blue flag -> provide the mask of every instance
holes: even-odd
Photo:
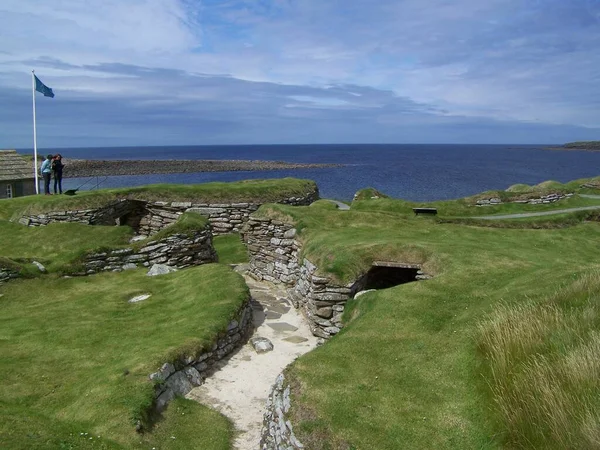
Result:
[[[38,78],[38,77],[34,75],[35,83],[35,90],[42,93],[44,96],[53,98],[54,96],[52,89],[43,84]]]

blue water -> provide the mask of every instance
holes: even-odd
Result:
[[[119,187],[158,183],[200,183],[214,181],[234,181],[243,179],[293,177],[313,179],[318,183],[322,197],[351,200],[356,191],[365,187],[373,187],[391,196],[416,201],[427,201],[458,198],[493,189],[504,189],[515,183],[536,184],[549,179],[564,182],[579,178],[600,175],[600,153],[580,151],[544,151],[544,146],[516,145],[339,145],[203,146],[139,147],[68,149],[42,149],[42,153],[59,152],[66,157],[89,159],[218,159],[273,160],[293,162],[342,163],[344,167],[319,169],[177,174],[108,177],[101,187]],[[77,187],[87,179],[64,179],[63,184],[64,189]],[[95,185],[97,181],[93,180],[81,189]]]

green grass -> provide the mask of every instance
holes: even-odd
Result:
[[[347,327],[324,346],[299,358],[288,372],[294,384],[294,429],[301,440],[311,449],[375,448],[379,449],[482,448],[502,448],[527,447],[527,436],[518,442],[509,437],[489,386],[489,364],[478,350],[478,323],[501,302],[519,303],[552,296],[560,286],[572,284],[583,273],[600,267],[598,260],[600,245],[594,237],[600,232],[600,224],[588,222],[555,229],[508,229],[439,223],[435,220],[402,213],[363,211],[338,212],[306,207],[292,208],[272,204],[258,213],[296,222],[304,253],[322,272],[346,283],[366,271],[373,260],[384,259],[423,264],[426,271],[435,275],[434,279],[379,291],[349,302],[345,317]]]
[[[474,200],[468,199],[463,199],[425,203],[412,202],[396,199],[386,198],[357,201],[352,202],[351,209],[357,211],[385,212],[409,215],[413,214],[412,207],[434,207],[438,209],[438,216],[442,218],[479,216],[488,215],[499,215],[530,212],[540,212],[579,207],[600,205],[600,199],[584,198],[576,195],[553,203],[535,205],[514,203],[505,203],[498,205],[477,207]],[[487,198],[495,197],[491,193]]]
[[[127,244],[134,232],[128,227],[117,227],[91,226],[74,223],[53,223],[43,227],[27,227],[16,223],[0,220],[0,247],[2,256],[15,260],[36,260],[44,264],[48,272],[60,272],[69,264],[86,253],[102,247],[109,247],[116,248]]]
[[[176,222],[164,228],[159,232],[133,244],[133,248],[141,248],[147,245],[148,242],[160,240],[176,234],[181,234],[188,235],[193,234],[197,231],[201,231],[205,229],[209,222],[206,217],[194,212],[187,212],[181,215],[180,215]]]
[[[213,244],[217,252],[220,264],[240,264],[248,262],[248,252],[238,233],[229,234],[213,237]]]
[[[182,401],[169,408],[164,420],[158,423],[151,432],[140,435],[134,431],[135,420],[142,419],[153,399],[153,388],[147,377],[164,362],[177,360],[182,356],[195,355],[208,346],[227,325],[249,293],[241,277],[223,265],[205,265],[164,276],[147,278],[144,270],[67,279],[52,275],[37,279],[12,281],[0,288],[0,339],[2,343],[2,359],[0,363],[0,447],[15,449],[50,448],[187,448],[225,449],[232,430],[226,419],[202,406]],[[129,304],[126,300],[141,293],[149,293],[153,296],[139,304]]]
[[[24,214],[36,214],[52,211],[94,208],[102,206],[118,198],[127,198],[151,201],[191,201],[199,203],[240,202],[258,202],[262,203],[275,202],[288,197],[305,195],[316,187],[314,181],[291,178],[277,179],[249,180],[227,183],[217,182],[189,185],[167,184],[160,184],[129,188],[123,188],[105,189],[93,191],[82,191],[73,196],[30,196],[0,201],[0,219],[13,219]]]

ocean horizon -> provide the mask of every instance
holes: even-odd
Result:
[[[297,163],[336,163],[344,166],[330,168],[257,171],[217,172],[115,176],[93,180],[86,178],[65,178],[62,185],[66,189],[76,188],[87,181],[82,190],[94,187],[99,183],[101,188],[134,186],[159,183],[180,183],[187,184],[220,181],[226,182],[247,179],[292,177],[312,179],[318,183],[322,197],[350,201],[357,190],[370,186],[393,197],[416,201],[444,200],[463,197],[491,189],[505,189],[516,183],[537,184],[547,180],[566,181],[600,175],[600,152],[548,150],[548,147],[558,147],[563,144],[520,145],[464,144],[312,144],[288,145],[216,145],[46,148],[37,150],[39,154],[60,153],[67,158],[107,160],[124,159],[158,160],[181,159],[247,160],[283,161]],[[32,149],[19,149],[23,153],[33,153]]]

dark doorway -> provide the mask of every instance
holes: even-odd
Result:
[[[361,287],[363,290],[374,289],[384,289],[410,282],[417,281],[417,276],[420,269],[418,266],[401,265],[396,263],[385,263],[379,262],[374,264],[361,281]]]

